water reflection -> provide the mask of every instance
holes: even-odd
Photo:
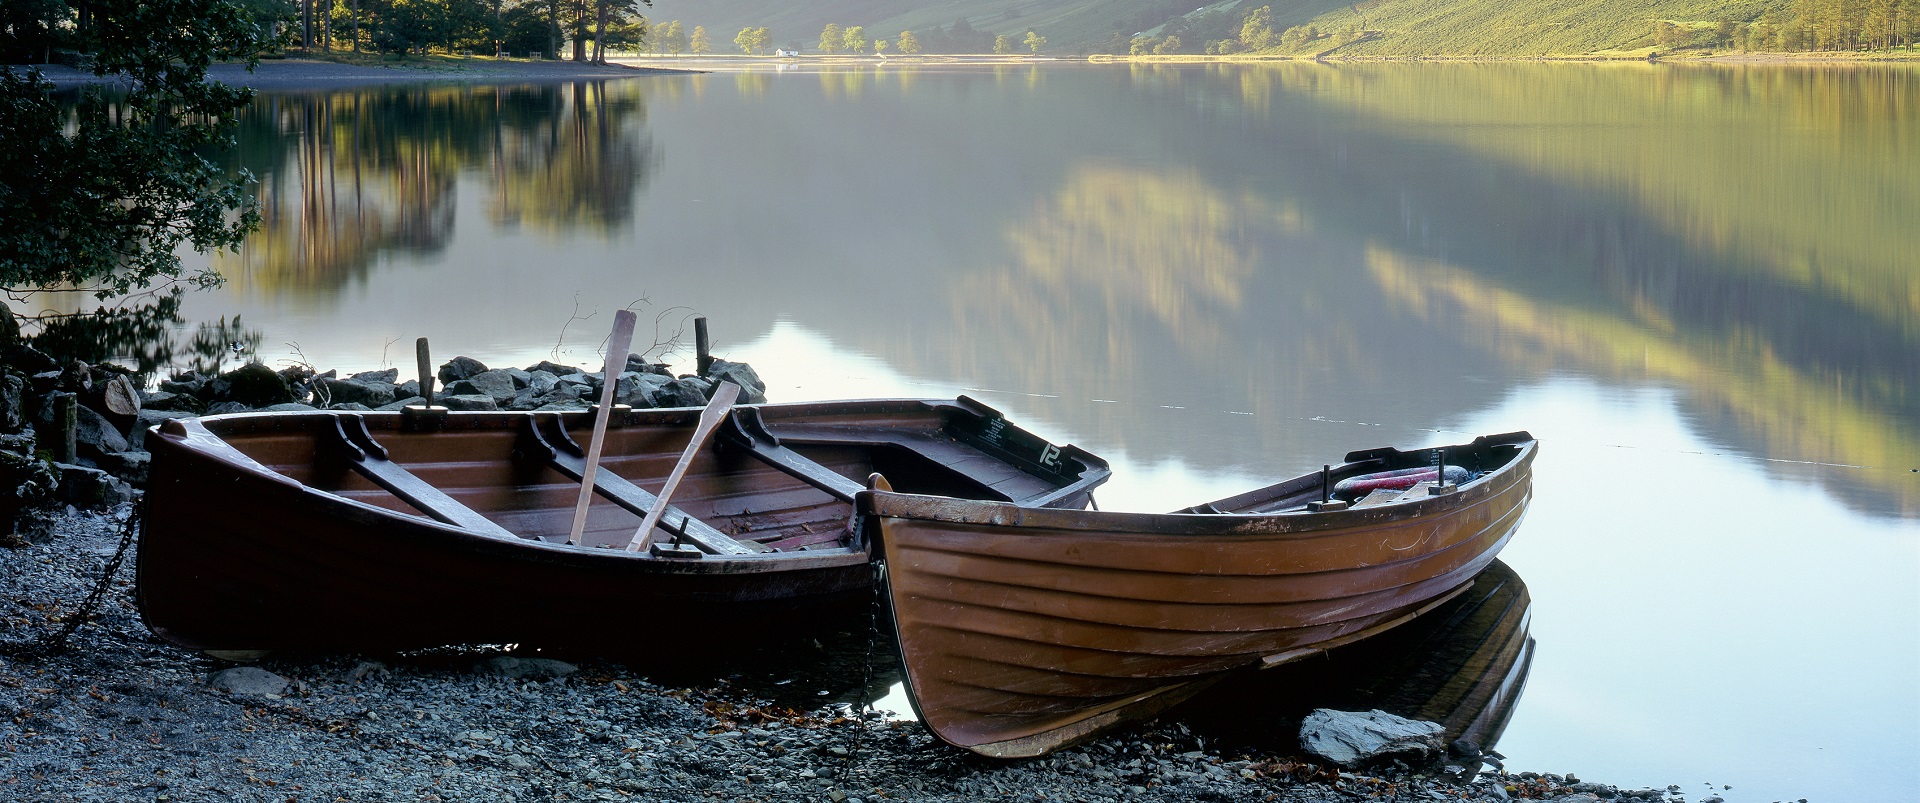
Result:
[[[1400,716],[1445,725],[1445,740],[1465,739],[1485,750],[1495,746],[1515,711],[1531,665],[1535,642],[1529,633],[1531,602],[1526,585],[1507,564],[1496,561],[1461,596],[1385,634],[1300,662],[1240,677],[1207,691],[1166,715],[1187,723],[1200,735],[1290,752],[1298,749],[1299,722],[1316,708],[1350,711],[1383,710]]]
[[[445,251],[455,235],[458,178],[467,170],[487,172],[486,218],[497,227],[524,227],[552,235],[585,233],[606,237],[632,228],[635,199],[647,182],[654,156],[638,84],[615,81],[514,87],[402,86],[335,92],[267,95],[245,112],[238,164],[260,176],[261,229],[221,269],[242,292],[272,295],[329,294],[366,279],[371,267],[395,256],[417,261]]]

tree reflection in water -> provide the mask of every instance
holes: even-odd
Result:
[[[372,266],[391,254],[429,255],[443,251],[453,240],[460,180],[469,172],[487,177],[487,216],[494,224],[549,232],[609,235],[630,228],[637,193],[646,184],[654,163],[653,145],[645,125],[646,109],[637,81],[597,81],[566,84],[510,86],[401,85],[328,92],[266,95],[245,114],[237,165],[260,176],[261,230],[247,240],[236,258],[221,260],[220,268],[240,291],[264,294],[328,294],[365,279]]]

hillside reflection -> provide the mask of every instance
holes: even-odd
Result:
[[[243,114],[238,164],[259,176],[262,225],[235,256],[218,265],[240,290],[264,294],[327,294],[361,280],[385,258],[404,255],[416,259],[442,252],[453,240],[461,180],[469,176],[483,186],[487,218],[495,227],[522,227],[552,234],[581,233],[605,236],[630,228],[636,196],[648,180],[654,156],[639,84],[628,81],[502,87],[397,85],[344,91],[266,95]]]
[[[1701,426],[1737,450],[1772,461],[1874,468],[1824,473],[1836,493],[1866,508],[1920,516],[1920,489],[1903,472],[1919,455],[1920,273],[1913,270],[1911,220],[1920,219],[1920,167],[1907,154],[1920,152],[1920,81],[1903,71],[1849,73],[1842,92],[1820,71],[1727,72],[1723,70],[1331,67],[1301,64],[1216,71],[1134,69],[1129,80],[1151,95],[1254,124],[1177,127],[1170,133],[1200,154],[1197,170],[1083,161],[1066,172],[1053,196],[1006,227],[1007,261],[950,282],[956,360],[1008,387],[1248,412],[1261,419],[1330,416],[1353,422],[1445,418],[1488,401],[1500,382],[1571,371],[1681,388]],[[1151,427],[1114,419],[1092,442],[1121,437],[1138,454],[1180,453],[1199,463],[1243,463],[1261,451],[1299,452],[1354,432],[1222,422]],[[1747,133],[1745,142],[1723,141],[1730,126]]]

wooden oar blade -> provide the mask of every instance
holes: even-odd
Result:
[[[714,395],[703,410],[691,439],[648,513],[628,544],[627,551],[635,552],[647,549],[651,542],[653,533],[669,503],[670,499],[695,457],[725,418],[738,396],[741,387],[736,384],[722,381],[715,389]]]
[[[568,544],[579,544],[583,535],[586,517],[594,492],[594,481],[604,443],[608,419],[612,409],[619,377],[626,365],[637,316],[632,311],[623,309],[615,312],[614,325],[608,343],[602,378],[602,389],[582,478],[581,488],[568,538]]]

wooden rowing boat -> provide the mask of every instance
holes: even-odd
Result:
[[[1530,498],[1534,440],[1525,433],[1511,433],[1435,450],[1376,449],[1348,454],[1345,464],[1227,499],[1169,514],[1045,510],[879,489],[859,495],[860,511],[876,520],[884,552],[886,585],[907,689],[921,721],[942,740],[987,756],[1018,757],[1042,754],[1181,702],[1235,669],[1282,664],[1384,631],[1447,600],[1490,564],[1520,523]],[[1434,470],[1408,481],[1406,490],[1373,490],[1361,499],[1329,499],[1331,488],[1343,481],[1430,465],[1437,451],[1454,482],[1436,486]]]
[[[624,550],[703,411],[616,409],[609,429],[581,544],[566,544],[583,473],[590,414],[458,412],[241,414],[166,422],[148,436],[154,460],[138,560],[138,597],[147,625],[170,643],[205,651],[385,651],[446,645],[511,643],[610,654],[630,642],[661,654],[706,640],[740,640],[864,600],[870,585],[869,545],[851,504],[871,471],[901,477],[920,492],[1018,505],[1083,507],[1109,472],[1105,462],[1072,446],[1058,447],[1006,422],[998,412],[965,397],[943,402],[894,400],[742,406],[728,414],[715,445],[697,451],[646,552]]]

